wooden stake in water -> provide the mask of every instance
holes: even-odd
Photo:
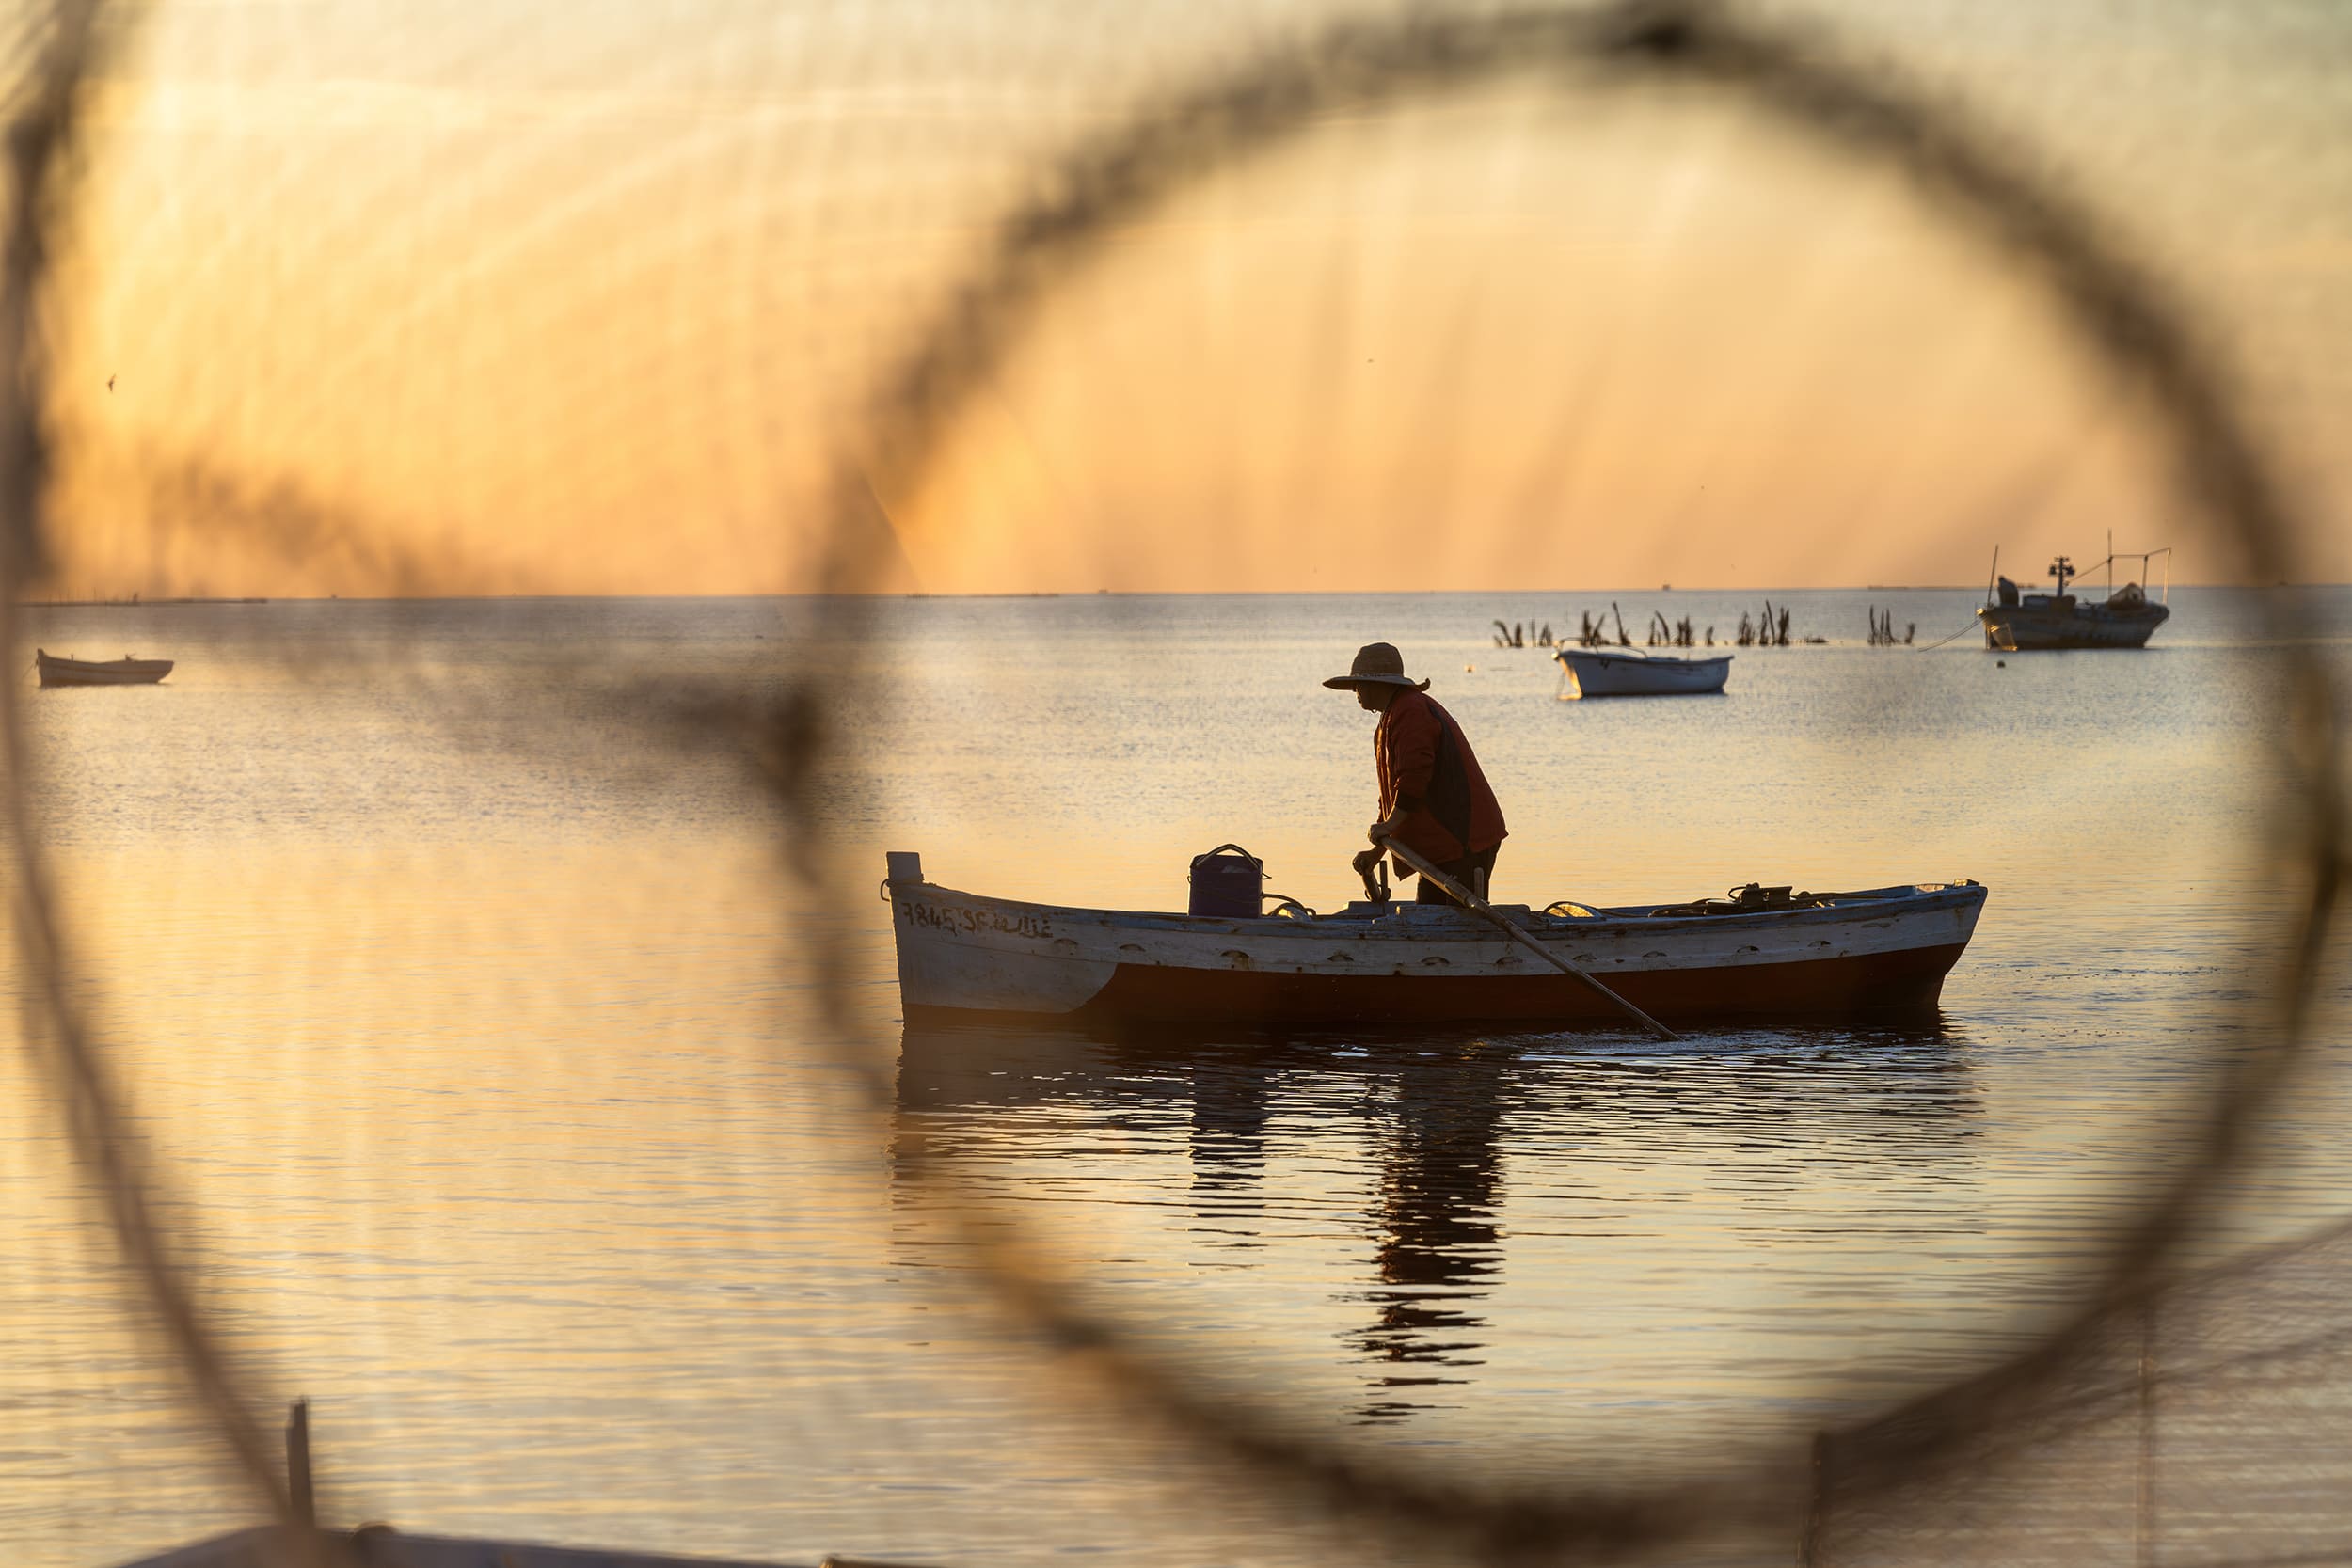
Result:
[[[295,1522],[304,1528],[315,1528],[316,1515],[309,1440],[308,1403],[306,1399],[293,1402],[286,1429],[286,1449],[289,1497],[292,1513]]]

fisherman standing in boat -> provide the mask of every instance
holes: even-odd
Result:
[[[1478,895],[1485,896],[1500,844],[1506,835],[1502,814],[1458,722],[1426,693],[1429,681],[1414,683],[1405,675],[1401,653],[1390,643],[1373,643],[1360,648],[1347,675],[1326,680],[1327,688],[1354,690],[1361,706],[1381,716],[1374,736],[1382,817],[1369,829],[1373,847],[1354,858],[1357,872],[1367,876],[1390,841],[1409,849]],[[1416,897],[1420,903],[1455,902],[1423,878]],[[1412,874],[1400,860],[1395,866],[1398,876]]]

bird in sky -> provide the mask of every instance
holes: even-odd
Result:
[[[111,393],[115,388],[116,375],[110,374],[106,384],[107,390]]]

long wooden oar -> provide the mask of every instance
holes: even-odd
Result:
[[[1383,839],[1379,847],[1408,865],[1425,880],[1441,889],[1466,908],[1488,920],[1510,937],[1562,972],[1575,977],[1662,1039],[1677,1040],[1682,1037],[1609,988],[1590,973],[1549,950],[1475,893],[1446,876],[1430,863],[1392,839]]]

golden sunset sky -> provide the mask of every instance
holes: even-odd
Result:
[[[89,162],[56,301],[59,568],[46,591],[75,594],[787,593],[811,587],[824,541],[820,479],[883,368],[909,346],[1052,156],[1216,67],[1378,6],[1144,4],[365,4],[358,0],[161,0],[137,18],[90,100]],[[2030,571],[2055,553],[2179,545],[2175,580],[2232,580],[2235,563],[2171,490],[2135,400],[2061,338],[2042,300],[1882,173],[1808,147],[1730,103],[1513,81],[1478,94],[1350,115],[1140,217],[1054,297],[924,477],[875,476],[913,573],[873,586],[957,592],[1786,586],[1980,582],[1993,546]],[[2022,147],[2195,309],[2316,521],[2302,575],[2352,578],[2352,11],[2318,0],[2076,5],[1824,0],[1770,14],[1822,23],[1852,56],[1897,63]]]

